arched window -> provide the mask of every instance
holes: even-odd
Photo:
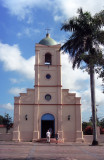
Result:
[[[52,63],[52,57],[50,53],[46,53],[45,56],[45,64],[47,65],[51,65]]]

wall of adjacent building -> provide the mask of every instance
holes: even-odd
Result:
[[[92,143],[93,139],[93,135],[85,135],[83,136],[84,138],[84,142],[87,143]],[[98,135],[97,139],[99,143],[104,143],[104,134],[100,134],[102,135]]]
[[[10,131],[9,129],[7,134],[6,131],[6,127],[0,127],[0,141],[11,141],[13,136],[13,128],[10,128]]]

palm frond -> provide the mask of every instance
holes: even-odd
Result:
[[[96,25],[100,27],[104,25],[104,10],[100,11],[100,12],[95,14],[94,17],[94,22]]]
[[[74,17],[70,19],[62,25],[61,30],[70,31],[72,31],[72,35],[69,38],[61,48],[61,50],[63,50],[69,54],[73,61],[73,69],[76,65],[76,67],[79,67],[82,60],[86,62],[84,63],[92,63],[97,64],[101,61],[98,62],[101,53],[102,56],[102,52],[99,46],[99,44],[103,44],[104,46],[104,31],[101,30],[101,27],[104,23],[103,24],[104,18],[104,11],[101,12],[92,17],[90,13],[88,12],[83,12],[82,8],[81,8],[79,9],[78,10],[78,17]],[[89,54],[89,61],[88,59],[88,55],[86,54]],[[94,59],[93,56],[98,57]],[[98,52],[98,56],[97,54]]]
[[[96,37],[96,42],[97,40],[100,44],[104,45],[104,31],[102,30],[101,32],[101,30],[97,32]]]

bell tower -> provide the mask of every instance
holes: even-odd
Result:
[[[50,36],[49,34],[46,34],[46,38],[42,39],[38,44],[36,44],[35,50],[36,48],[35,55],[35,95],[34,120],[35,124],[34,125],[34,134],[33,140],[37,139],[41,137],[42,133],[39,133],[39,129],[40,130],[42,131],[41,126],[42,128],[42,122],[38,123],[39,119],[37,118],[40,117],[44,114],[47,113],[51,114],[55,117],[54,130],[53,132],[59,132],[61,139],[62,137],[62,94],[61,86],[62,88],[61,79],[61,62],[60,53],[59,48],[60,50],[61,45],[56,43]]]

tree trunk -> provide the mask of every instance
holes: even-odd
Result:
[[[92,115],[93,129],[93,138],[92,145],[98,145],[97,137],[96,124],[96,110],[95,97],[95,85],[94,72],[94,67],[92,66],[90,66],[90,81],[91,95],[91,99],[92,111]]]

